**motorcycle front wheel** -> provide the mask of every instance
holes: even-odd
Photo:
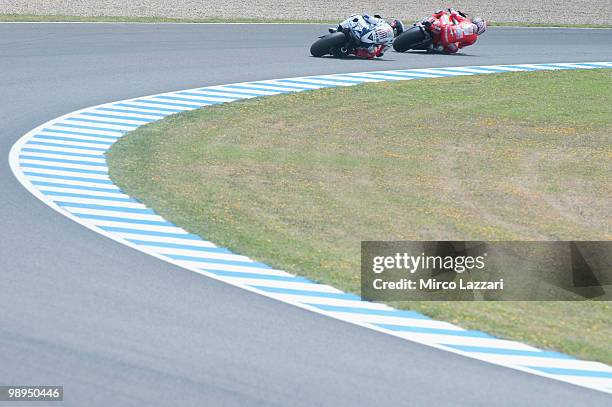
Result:
[[[314,57],[321,57],[328,54],[333,54],[335,50],[340,48],[346,43],[347,39],[345,34],[341,32],[335,32],[337,33],[332,33],[321,38],[311,45],[310,52]]]
[[[431,35],[422,27],[414,25],[410,28],[402,33],[394,40],[393,45],[394,50],[398,52],[403,52],[407,51],[411,49],[422,49],[424,44],[431,40]]]

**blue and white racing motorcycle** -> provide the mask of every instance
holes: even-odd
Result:
[[[313,56],[320,57],[327,55],[331,55],[337,57],[343,57],[351,55],[370,58],[383,56],[384,52],[393,44],[394,37],[403,31],[403,25],[400,20],[393,20],[389,22],[376,14],[374,17],[366,15],[353,15],[338,25],[338,27],[329,29],[330,33],[321,37],[311,46],[310,51]]]

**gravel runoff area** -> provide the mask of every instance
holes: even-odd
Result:
[[[549,23],[592,24],[612,24],[612,15],[609,11],[611,0],[529,0],[495,1],[463,0],[453,3],[446,2],[405,0],[350,0],[333,2],[322,0],[253,0],[246,2],[242,0],[137,0],[133,1],[115,0],[0,0],[0,13],[90,16],[166,17],[173,18],[231,18],[336,20],[354,13],[367,12],[410,19],[418,19],[440,8],[454,7],[473,15],[479,15],[489,20],[499,22]]]

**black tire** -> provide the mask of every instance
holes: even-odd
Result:
[[[312,45],[310,49],[311,54],[315,57],[321,57],[325,55],[333,53],[335,49],[337,49],[345,45],[347,41],[346,35],[341,32],[335,32],[337,33],[332,33],[321,38],[314,43]]]
[[[395,51],[400,52],[404,52],[419,46],[428,41],[432,37],[425,30],[425,29],[419,26],[412,26],[401,34],[394,40],[393,47]]]

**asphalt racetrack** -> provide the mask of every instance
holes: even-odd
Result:
[[[334,320],[218,282],[173,266],[119,244],[78,225],[47,207],[22,187],[9,170],[8,151],[20,136],[47,120],[87,106],[161,92],[215,84],[306,75],[408,68],[524,63],[612,61],[612,30],[493,28],[463,54],[451,56],[388,52],[381,61],[318,59],[309,56],[309,46],[327,27],[318,25],[138,25],[116,24],[0,24],[0,156],[0,225],[2,229],[0,282],[0,385],[64,385],[65,406],[309,405],[467,405],[610,406],[610,395],[445,352]]]

